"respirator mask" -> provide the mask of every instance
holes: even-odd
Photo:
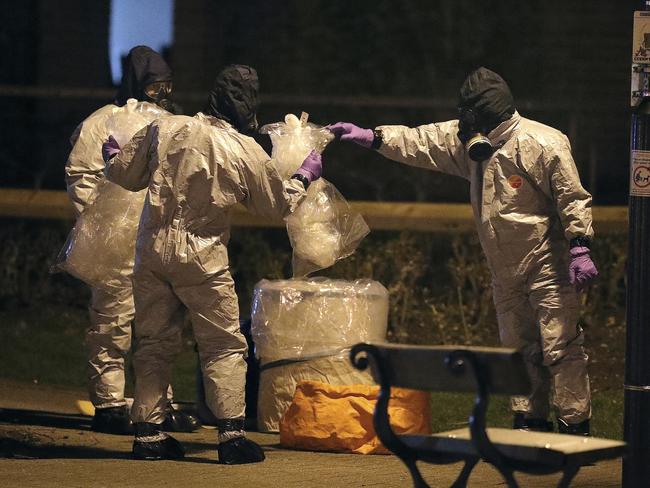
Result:
[[[512,94],[506,82],[496,73],[484,67],[480,67],[469,74],[461,85],[459,92],[459,124],[458,137],[465,147],[469,156],[473,161],[480,162],[487,160],[500,148],[492,144],[487,135],[495,129],[503,122],[511,118],[516,111]]]
[[[172,81],[163,81],[161,82],[156,82],[148,84],[144,89],[144,93],[149,100],[162,108],[166,110],[171,111],[173,104],[171,100],[172,85]]]
[[[489,131],[480,121],[476,112],[472,108],[461,107],[459,110],[459,124],[458,137],[463,144],[470,158],[476,162],[481,162],[490,158],[495,153],[495,148],[486,135]]]

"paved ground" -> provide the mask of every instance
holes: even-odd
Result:
[[[409,474],[394,456],[369,456],[291,451],[280,448],[278,435],[251,433],[250,437],[261,443],[268,459],[262,464],[243,466],[223,466],[215,463],[216,457],[213,430],[201,429],[198,433],[177,435],[188,451],[186,459],[180,462],[145,462],[128,459],[132,438],[94,433],[88,429],[90,419],[76,414],[75,401],[83,395],[80,391],[0,380],[0,487],[121,487],[230,487],[234,488],[273,487],[411,487]],[[575,479],[572,487],[599,488],[620,486],[621,461],[611,461],[584,468]],[[421,470],[432,487],[449,486],[460,469],[460,465],[439,466],[423,465]],[[468,486],[483,488],[505,486],[497,472],[487,465],[479,464],[473,474]],[[519,476],[520,486],[528,488],[544,488],[555,486],[559,476]]]

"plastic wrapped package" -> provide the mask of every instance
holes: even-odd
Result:
[[[310,279],[262,280],[255,286],[252,310],[252,333],[255,344],[255,352],[262,365],[276,360],[309,358],[317,356],[338,354],[344,349],[362,341],[384,341],[387,328],[388,292],[381,283],[371,280],[346,281],[319,277]]]
[[[134,262],[136,233],[147,190],[136,192],[130,192],[106,180],[101,180],[97,185],[87,205],[78,219],[58,257],[56,268],[66,271],[90,285],[109,291],[114,288],[123,287],[130,279]],[[133,135],[157,118],[169,113],[152,104],[140,102],[130,98],[123,107],[113,107],[110,113],[102,115],[102,120],[92,122],[97,129],[93,134],[98,139],[95,144],[101,154],[102,134],[111,134],[121,146],[127,143]]]
[[[287,228],[293,251],[293,271],[294,277],[306,276],[315,271],[329,267],[353,253],[361,240],[369,233],[369,228],[360,214],[353,211],[345,199],[330,182],[322,178],[310,185],[305,199],[298,209],[287,218]],[[308,123],[303,123],[294,115],[288,114],[283,122],[266,125],[260,131],[270,135],[273,145],[272,155],[282,175],[287,178],[294,174],[312,149],[322,152],[333,137],[330,131],[323,127]]]
[[[269,135],[273,145],[272,158],[276,160],[280,172],[285,179],[291,177],[300,166],[309,153],[314,149],[320,153],[324,150],[328,143],[332,141],[334,136],[328,129],[311,123],[302,123],[294,114],[286,114],[285,121],[265,125],[260,129],[261,133]]]
[[[370,280],[345,281],[322,278],[267,281],[263,280],[256,285],[253,298],[252,319],[252,332],[256,356],[260,359],[261,371],[258,404],[258,428],[263,431],[272,432],[278,431],[280,419],[290,404],[298,381],[313,380],[336,385],[359,384],[373,384],[373,380],[367,372],[354,369],[347,356],[350,347],[359,342],[383,342],[386,338],[388,306],[388,292],[380,283]]]

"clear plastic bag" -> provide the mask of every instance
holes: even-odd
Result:
[[[315,380],[333,385],[354,384],[372,384],[373,380],[367,373],[356,370],[349,361],[349,348],[359,342],[386,342],[388,306],[388,291],[378,282],[370,280],[346,281],[320,278],[261,281],[255,287],[252,310],[252,334],[255,345],[255,355],[260,359],[261,367],[257,415],[259,430],[272,433],[278,430],[280,420],[291,403],[297,383],[303,380]]]
[[[279,360],[306,359],[330,356],[344,356],[343,351],[359,342],[384,342],[386,337],[388,308],[388,291],[380,282],[365,279],[352,281],[318,278],[279,280],[262,280],[255,286],[252,309],[252,333],[255,346],[255,353],[263,365]]]
[[[136,234],[147,190],[132,192],[104,179],[98,183],[88,203],[76,222],[57,258],[55,270],[63,270],[92,286],[109,291],[129,285],[134,263]],[[91,132],[98,140],[92,143],[101,154],[102,141],[100,134],[111,134],[122,147],[141,129],[157,118],[168,113],[152,104],[129,99],[125,105],[116,109],[106,117],[92,122],[99,125]]]
[[[314,149],[320,153],[324,150],[328,143],[332,141],[334,137],[330,131],[323,127],[310,123],[303,124],[294,114],[286,114],[285,121],[265,125],[260,129],[260,133],[269,135],[273,145],[272,158],[276,160],[279,171],[285,179],[291,177],[300,166],[309,153]]]
[[[306,276],[314,272],[331,266],[354,252],[360,242],[370,231],[361,214],[353,211],[345,199],[331,183],[321,178],[310,185],[305,199],[294,213],[287,218],[287,230],[293,250],[292,268],[294,277]],[[272,156],[276,161],[283,177],[288,178],[295,173],[311,150],[322,152],[333,137],[330,131],[323,127],[308,123],[303,124],[295,115],[288,114],[283,122],[266,125],[260,131],[270,135],[273,145]]]
[[[315,271],[329,267],[353,253],[361,241],[370,231],[361,214],[353,211],[345,199],[331,183],[321,178],[310,185],[305,199],[297,209],[286,219],[289,238],[293,249],[292,266],[294,277],[306,276]]]
[[[107,291],[128,286],[131,278],[134,263],[136,234],[147,190],[133,193],[107,180],[102,180],[96,187],[94,200],[79,217],[57,259],[57,267],[67,272],[90,285]]]

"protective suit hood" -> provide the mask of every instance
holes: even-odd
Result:
[[[220,72],[209,95],[208,102],[205,112],[208,114],[226,121],[232,125],[240,132],[246,134],[256,131],[258,127],[256,116],[259,105],[259,82],[256,70],[251,67],[243,65],[229,65]]]
[[[500,148],[515,134],[519,126],[521,119],[520,115],[516,110],[513,115],[508,119],[500,124],[486,135],[495,148]]]
[[[172,73],[171,69],[159,53],[147,46],[137,46],[130,50],[125,60],[120,88],[116,97],[116,105],[123,106],[129,98],[134,98],[140,101],[152,101],[145,93],[145,87],[156,82],[168,82],[172,80]]]
[[[484,67],[481,67],[469,74],[461,86],[458,106],[460,110],[470,109],[474,112],[477,123],[488,133],[501,123],[509,119],[515,112],[515,106],[513,97],[509,87],[500,75]]]

